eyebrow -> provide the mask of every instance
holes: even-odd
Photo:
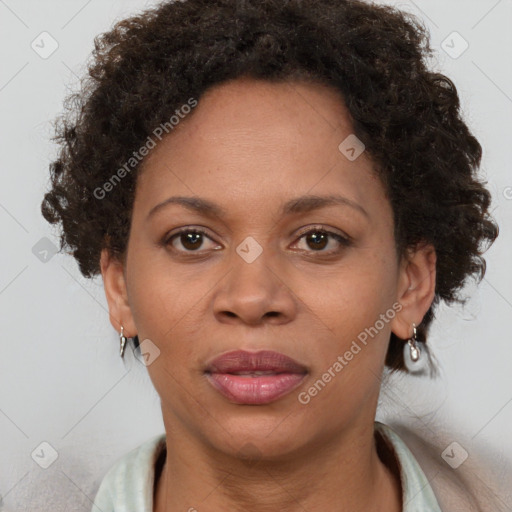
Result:
[[[299,213],[305,213],[325,207],[339,205],[348,206],[369,218],[367,211],[359,204],[343,196],[337,195],[317,196],[319,195],[305,195],[288,201],[284,204],[280,215],[287,215]],[[227,216],[227,212],[217,204],[211,201],[202,198],[194,197],[175,196],[169,198],[154,206],[147,215],[148,219],[162,209],[171,204],[177,204],[191,211],[207,216],[223,219]]]

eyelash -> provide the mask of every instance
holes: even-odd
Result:
[[[298,236],[297,241],[312,233],[317,233],[327,235],[335,239],[342,247],[334,250],[327,251],[321,250],[315,251],[313,250],[305,251],[313,254],[317,253],[323,255],[334,255],[342,251],[342,249],[351,245],[353,241],[347,236],[343,236],[339,234],[328,230],[321,226],[314,226],[302,232]],[[183,234],[188,233],[199,234],[211,239],[206,231],[200,228],[184,228],[164,239],[164,245],[167,246],[171,245],[173,240]],[[200,254],[202,251],[179,250],[178,253]]]

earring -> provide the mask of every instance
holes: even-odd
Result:
[[[413,322],[413,336],[404,344],[403,351],[404,364],[408,371],[408,372],[413,374],[422,373],[426,367],[428,358],[426,344],[417,340],[417,333],[416,326]]]
[[[120,343],[120,354],[121,358],[123,358],[126,344],[127,339],[124,335],[124,330],[122,325],[121,327],[121,331],[119,335]]]

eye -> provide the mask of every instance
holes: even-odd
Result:
[[[185,228],[187,229],[182,229],[169,237],[165,241],[165,245],[171,245],[173,249],[177,250],[179,252],[198,252],[199,249],[203,248],[205,238],[213,242],[204,230],[197,228]],[[181,245],[185,250],[179,249],[177,245]]]
[[[341,251],[345,247],[351,245],[351,241],[350,238],[328,230],[320,226],[316,226],[304,232],[299,236],[299,241],[303,240],[307,247],[303,250],[310,252],[319,252],[327,254],[334,254]],[[335,241],[329,245],[334,245],[334,247],[328,250],[324,250],[333,239]],[[308,247],[313,249],[313,251],[308,251]]]
[[[351,246],[351,241],[349,237],[328,230],[320,226],[316,226],[306,231],[302,232],[298,240],[303,241],[306,245],[305,251],[310,252],[319,252],[325,254],[334,254],[341,251],[343,247]],[[171,245],[173,249],[179,252],[200,252],[200,250],[206,250],[205,246],[205,239],[213,241],[203,229],[197,228],[184,228],[167,237],[164,241],[165,246]],[[216,251],[222,247],[217,244],[212,248]],[[332,249],[324,250],[331,245],[335,245]],[[180,244],[182,248],[178,248]]]

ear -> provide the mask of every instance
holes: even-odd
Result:
[[[119,260],[115,258],[104,248],[101,254],[100,264],[101,272],[103,279],[104,287],[109,309],[110,322],[116,331],[120,333],[122,325],[125,336],[130,337],[136,336],[137,332],[128,300],[127,290],[123,264]]]
[[[400,265],[397,292],[397,300],[403,307],[391,322],[391,329],[394,334],[401,339],[409,339],[412,335],[412,323],[419,325],[431,305],[435,295],[436,271],[436,253],[432,244],[420,243],[414,249],[409,249],[402,259]]]

